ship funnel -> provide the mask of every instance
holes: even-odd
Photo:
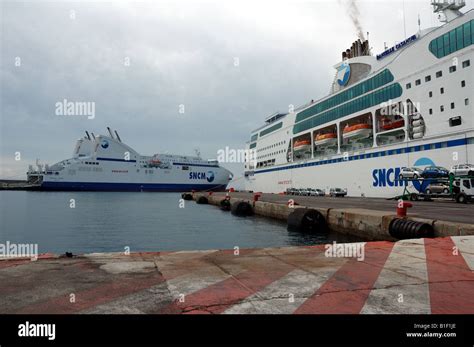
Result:
[[[116,137],[120,143],[121,142],[122,142],[120,137],[117,131],[115,129],[114,132],[116,136]]]
[[[87,139],[90,140],[91,140],[91,138],[88,132],[89,131],[85,131]]]
[[[110,128],[111,127],[107,127],[107,129],[109,133],[111,138],[114,139],[114,137],[112,132]]]
[[[342,52],[342,60],[349,59],[361,56],[369,56],[371,55],[369,46],[369,42],[368,39],[363,41],[359,39],[352,43],[351,47]]]

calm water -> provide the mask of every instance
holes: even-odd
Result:
[[[40,253],[48,252],[61,253],[68,251],[75,253],[122,251],[127,246],[133,251],[226,249],[236,247],[245,248],[316,244],[336,239],[335,235],[324,237],[286,231],[286,224],[259,217],[236,217],[211,205],[198,205],[192,201],[185,201],[185,208],[179,208],[180,193],[60,192],[0,191],[0,244],[8,241],[18,243],[37,243]],[[70,208],[70,199],[75,199],[76,208]]]

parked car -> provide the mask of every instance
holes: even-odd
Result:
[[[309,195],[312,196],[325,196],[325,192],[320,189],[308,189],[309,191]]]
[[[429,195],[436,194],[449,194],[450,192],[449,186],[447,184],[441,183],[435,183],[428,185],[428,186],[425,190],[425,194]]]
[[[451,176],[474,176],[474,165],[472,164],[459,164],[451,167],[451,171],[450,169],[449,174]]]
[[[426,178],[443,178],[448,177],[449,172],[446,168],[437,166],[429,166],[425,168],[421,174],[421,177]]]
[[[287,188],[286,193],[288,195],[295,195],[296,191],[296,189],[294,188]]]
[[[414,167],[402,167],[400,172],[399,177],[400,180],[407,179],[416,179],[420,177],[421,177],[422,170],[418,168]]]
[[[315,189],[318,194],[318,196],[325,196],[326,194],[324,190],[319,189]]]
[[[346,189],[336,188],[331,188],[330,191],[330,196],[333,197],[343,197],[348,194]]]
[[[310,194],[310,190],[307,188],[301,188],[299,191],[299,195],[304,196],[309,196]]]

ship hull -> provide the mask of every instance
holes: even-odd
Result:
[[[116,183],[94,182],[44,182],[39,188],[39,190],[48,191],[111,191],[144,192],[179,192],[196,190],[194,191],[224,191],[227,184],[222,184],[218,185],[214,184],[177,184],[155,183],[157,184],[149,183]]]
[[[457,163],[474,162],[474,137],[450,138],[443,141],[429,142],[424,141],[418,144],[392,146],[371,149],[359,154],[353,154],[346,158],[339,156],[324,160],[308,160],[304,162],[292,163],[258,171],[246,179],[246,189],[271,193],[284,192],[288,188],[318,188],[329,192],[329,188],[347,188],[348,196],[393,197],[402,195],[406,186],[412,192],[423,192],[429,183],[428,181],[415,180],[406,182],[398,179],[401,168],[414,166],[422,168],[432,165],[448,167],[453,166],[453,152],[457,155]]]

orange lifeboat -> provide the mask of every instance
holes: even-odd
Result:
[[[385,131],[394,129],[399,128],[404,126],[404,119],[392,120],[388,118],[383,118],[381,128]]]
[[[343,138],[346,139],[357,139],[366,138],[370,136],[372,131],[372,127],[370,124],[364,123],[359,123],[361,124],[350,125],[346,125],[343,131]]]
[[[293,146],[293,147],[295,151],[306,151],[311,150],[311,141],[309,140],[298,140],[297,142],[296,140]]]
[[[159,167],[161,163],[161,161],[155,158],[153,159],[151,159],[148,161],[148,165],[151,167]]]
[[[315,141],[314,143],[316,146],[327,145],[333,144],[337,142],[337,134],[332,132],[328,133],[318,133],[315,137]]]

